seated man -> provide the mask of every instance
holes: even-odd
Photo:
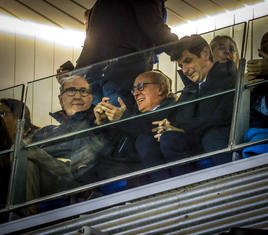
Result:
[[[107,154],[113,147],[107,144],[107,138],[100,132],[89,132],[77,135],[54,142],[45,144],[39,147],[30,148],[26,153],[28,158],[27,185],[27,200],[68,189],[85,184],[97,181],[98,178],[94,168],[97,163],[97,158]],[[32,138],[33,142],[54,137],[92,127],[96,125],[93,109],[91,103],[93,98],[90,91],[90,84],[83,78],[75,75],[65,79],[61,85],[59,99],[62,110],[55,113],[49,114],[61,124],[57,126],[53,125],[47,126],[39,130]],[[103,148],[104,144],[107,147]]]
[[[180,144],[182,150],[180,156],[176,156],[176,159],[172,158],[165,152],[163,152],[161,147],[162,141],[155,137],[152,131],[155,125],[151,125],[159,123],[153,121],[161,120],[168,115],[172,116],[177,114],[169,110],[168,112],[158,112],[146,117],[142,119],[133,120],[127,123],[127,127],[122,123],[121,128],[129,134],[136,137],[136,149],[145,168],[146,167],[150,167],[166,163],[173,160],[177,160],[186,156],[187,144],[182,142]],[[135,99],[139,113],[144,113],[159,109],[176,103],[177,99],[177,96],[170,92],[170,79],[160,71],[148,71],[150,72],[145,72],[139,75],[136,79],[133,86],[132,93]],[[95,107],[96,119],[99,122],[106,120],[113,121],[119,120],[126,112],[126,107],[122,100],[118,99],[122,107],[116,107],[109,103],[107,98],[104,98],[102,102]],[[171,176],[169,171],[162,171],[150,174],[152,180],[161,180]],[[170,126],[170,129],[166,129],[166,131],[175,131],[184,136],[184,130]],[[180,173],[187,172],[186,167],[184,167]],[[172,138],[172,133],[170,132],[169,138]],[[187,140],[182,138],[182,141]]]
[[[214,62],[208,43],[200,35],[193,35],[182,38],[178,44],[177,50],[175,50],[172,59],[177,61],[182,70],[184,76],[183,80],[188,82],[183,91],[180,97],[179,102],[189,101],[197,98],[214,94],[218,92],[225,91],[234,88],[237,74],[235,65],[231,60],[224,63]],[[191,136],[192,146],[194,146],[193,150],[197,153],[208,152],[227,147],[232,116],[234,93],[228,93],[223,95],[217,96],[204,100],[182,106],[176,121],[177,125],[175,127],[183,128],[187,136]],[[213,158],[214,164],[218,164],[230,161],[230,157],[222,154],[222,157]]]

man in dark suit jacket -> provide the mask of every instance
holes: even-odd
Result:
[[[233,62],[229,61],[225,63],[214,63],[208,43],[200,35],[193,35],[182,38],[178,44],[177,50],[174,50],[173,59],[177,61],[182,70],[184,76],[183,80],[187,81],[186,85],[180,97],[179,102],[190,101],[194,99],[215,94],[218,92],[226,91],[234,88],[237,74],[236,68]],[[183,129],[186,135],[190,137],[192,144],[192,149],[194,153],[208,152],[223,148],[227,146],[229,138],[229,134],[232,116],[233,107],[234,91],[223,95],[219,95],[208,99],[192,103],[182,106],[178,111],[180,115],[177,115],[176,126]],[[225,156],[213,159],[215,164],[222,163],[231,160]]]
[[[77,62],[76,68],[79,68],[95,64],[88,72],[87,76],[93,86],[98,85],[102,88],[102,94],[99,96],[105,96],[110,98],[110,102],[118,106],[117,97],[119,96],[123,99],[127,106],[135,104],[129,92],[136,77],[141,73],[152,69],[154,57],[152,53],[146,53],[138,54],[122,59],[117,59],[112,62],[97,64],[106,60],[134,53],[149,48],[177,40],[177,36],[171,32],[169,27],[165,25],[164,14],[165,16],[164,0],[98,0],[92,8],[88,24],[88,28],[86,40],[83,49]]]

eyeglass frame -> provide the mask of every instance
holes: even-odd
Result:
[[[145,85],[152,84],[159,84],[161,83],[151,82],[144,82],[146,83],[140,82],[142,83],[138,83],[137,86],[133,86],[131,90],[131,94],[134,95],[135,88],[136,89],[139,91],[143,91],[145,86]]]
[[[86,97],[91,94],[91,92],[90,88],[88,89],[84,87],[82,87],[78,89],[74,87],[70,87],[68,88],[67,88],[63,90],[62,90],[60,94],[63,95],[65,93],[69,96],[71,96],[71,97],[76,95],[76,94],[79,90],[80,96],[85,97]],[[74,95],[71,95],[65,92],[75,92],[72,94]],[[83,91],[87,91],[86,92],[85,94],[80,93]]]

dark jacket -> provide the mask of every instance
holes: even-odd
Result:
[[[99,131],[97,132],[88,132],[70,137],[65,139],[50,143],[42,145],[41,148],[47,152],[47,153],[55,158],[60,158],[67,159],[71,160],[70,165],[73,173],[78,177],[96,165],[98,158],[106,154],[109,154],[109,151],[111,151],[112,147],[111,145],[107,144],[106,134]],[[55,137],[95,126],[95,119],[92,106],[89,110],[75,113],[75,114],[69,117],[66,115],[64,111],[61,111],[54,113],[49,114],[61,124],[57,126],[53,125],[47,126],[39,130],[33,137],[33,141]],[[78,172],[81,166],[85,166],[84,169]]]
[[[76,66],[78,68],[98,62],[138,51],[178,39],[176,35],[171,33],[169,28],[164,23],[164,0],[98,0],[91,10],[86,41]]]
[[[76,68],[80,68],[110,59],[136,52],[149,48],[176,40],[177,36],[171,33],[169,27],[164,24],[164,0],[98,0],[91,10],[89,22],[89,26],[85,43],[79,58],[78,57]],[[92,66],[87,75],[88,79],[96,80],[101,78],[101,85],[108,80],[117,83],[119,87],[129,91],[137,75],[152,68],[154,57],[151,52],[147,54],[137,55],[114,61],[112,64],[108,63]]]
[[[156,108],[157,112],[152,111],[152,112],[143,113],[146,115],[131,120],[125,123],[120,124],[120,129],[131,135],[135,137],[142,134],[149,134],[153,135],[152,130],[152,129],[156,127],[156,126],[151,123],[154,121],[160,121],[169,116],[173,111],[171,110],[165,110],[161,111],[161,108],[164,108],[171,105],[176,104],[176,100],[175,97],[171,96],[171,97],[167,98],[162,101],[157,109]],[[137,109],[135,112],[134,110],[134,115],[138,115],[141,114]],[[124,114],[123,118],[126,117]]]
[[[215,127],[230,126],[232,117],[234,96],[234,92],[218,96],[201,101],[181,106],[178,110],[175,122],[176,126],[184,129],[185,131],[199,140],[206,130]],[[237,71],[233,62],[230,61],[225,63],[215,63],[214,65],[208,74],[205,82],[200,85],[192,83],[185,87],[179,99],[179,102],[189,101],[197,98],[215,94],[215,93],[229,90],[234,88],[237,74]]]

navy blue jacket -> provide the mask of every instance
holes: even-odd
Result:
[[[92,168],[96,165],[99,158],[106,154],[109,154],[113,147],[114,146],[110,145],[104,132],[100,131],[88,132],[70,137],[65,139],[50,143],[39,146],[44,150],[53,157],[58,158],[71,159],[70,165],[73,172],[78,173],[77,170],[82,164],[87,164],[84,170],[88,170]],[[61,111],[54,113],[49,114],[58,121],[61,125],[50,125],[43,128],[38,131],[33,137],[33,141],[55,137],[65,134],[81,130],[95,126],[95,119],[92,106],[89,110],[75,113],[75,114],[69,117],[66,115],[64,111]],[[85,172],[80,171],[79,174],[80,175]]]
[[[183,129],[191,135],[199,139],[203,134],[207,130],[214,127],[230,126],[232,117],[234,96],[234,92],[218,96],[201,101],[181,106],[178,110],[178,113],[175,120],[173,120],[176,126]],[[197,83],[189,83],[183,90],[178,102],[183,102],[210,95],[212,95],[218,92],[225,91],[235,88],[235,84],[237,75],[237,71],[233,62],[229,61],[225,63],[220,63],[216,62],[208,74],[205,82],[199,86]],[[184,79],[188,79],[186,76]]]

